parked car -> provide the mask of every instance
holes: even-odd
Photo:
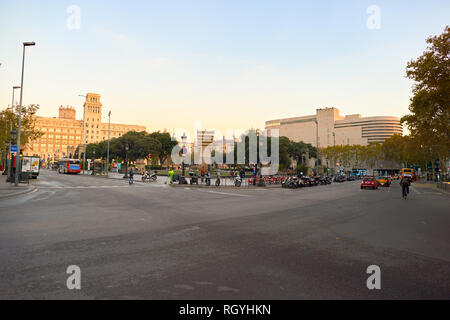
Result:
[[[375,177],[366,177],[362,180],[361,185],[361,189],[378,189],[378,185],[379,185]]]

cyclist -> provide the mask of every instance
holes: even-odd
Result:
[[[405,199],[406,199],[409,192],[410,181],[409,177],[405,176],[404,175],[401,179],[400,184],[402,188],[402,198]]]

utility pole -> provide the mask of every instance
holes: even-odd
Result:
[[[109,111],[108,116],[108,134],[107,151],[106,168],[106,174],[108,177],[109,167],[109,158],[110,140],[110,123],[111,111]]]

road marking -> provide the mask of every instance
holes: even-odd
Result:
[[[125,185],[121,185],[105,186],[66,186],[62,187],[60,186],[50,187],[44,186],[46,187],[37,187],[42,190],[51,189],[89,189],[106,188],[104,189],[111,188],[129,188],[129,187],[126,183]],[[134,188],[145,188],[145,186],[134,186]]]
[[[217,194],[227,195],[241,197],[252,197],[248,195],[236,194],[223,192],[213,191],[202,191],[200,192],[205,192]]]
[[[411,185],[411,189],[417,193],[420,194],[422,193],[420,192],[415,188],[412,186]]]

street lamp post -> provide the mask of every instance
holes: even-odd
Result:
[[[185,175],[185,142],[186,136],[184,132],[182,138],[183,143],[182,148],[182,177],[186,176]]]
[[[301,169],[304,169],[306,164],[306,152],[304,148],[302,151],[302,164],[303,168]]]
[[[316,164],[316,168],[315,169],[317,175],[318,169],[319,152],[319,143],[318,126],[318,122],[317,117],[314,121],[316,125],[316,150],[317,154],[316,155],[317,160],[315,164]]]
[[[329,173],[329,159],[327,155],[326,159],[327,167],[327,177]]]
[[[126,156],[125,161],[125,174],[123,178],[126,179],[128,178],[128,153],[129,147],[128,143],[126,144],[125,145]]]
[[[106,167],[106,174],[108,177],[109,167],[109,158],[110,140],[110,121],[111,111],[109,111],[108,116],[108,135],[107,150]]]
[[[336,174],[336,152],[335,148],[336,144],[335,132],[333,132],[334,143],[333,148],[333,173]]]
[[[35,42],[24,42],[23,45],[23,56],[22,65],[21,86],[20,94],[19,113],[18,127],[17,134],[17,143],[18,155],[20,152],[20,147],[21,125],[21,114],[22,108],[23,90],[24,70],[25,52],[25,48],[28,46],[35,46]],[[17,161],[17,156],[16,158],[16,163],[15,182],[15,186],[18,186],[19,178],[19,172],[21,171],[21,167],[20,158],[18,162]]]

